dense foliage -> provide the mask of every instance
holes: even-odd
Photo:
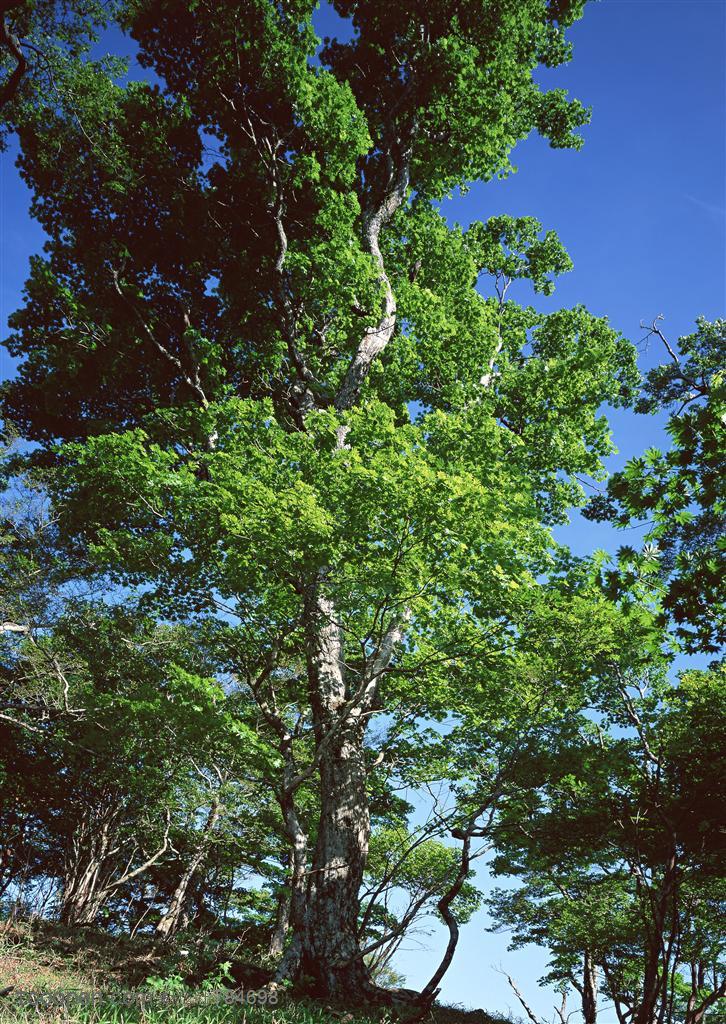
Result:
[[[725,417],[724,370],[726,363],[726,321],[709,322],[699,318],[696,333],[680,339],[677,349],[671,347],[656,321],[652,330],[665,344],[669,359],[649,372],[638,408],[644,413],[669,410],[667,430],[674,444],[668,453],[651,448],[610,479],[606,496],[593,500],[587,511],[590,516],[610,519],[622,525],[645,520],[645,548],[638,554],[631,547],[620,550],[621,567],[630,583],[644,573],[659,576],[664,612],[675,620],[677,633],[690,651],[719,652],[725,639],[723,590],[725,497],[724,430]]]
[[[676,980],[686,965],[696,971],[689,1024],[714,1003],[723,975],[720,947],[701,941],[719,912],[716,876],[718,782],[713,744],[722,712],[718,671],[667,682],[671,621],[694,649],[714,650],[719,579],[712,549],[720,523],[722,325],[701,323],[674,364],[650,374],[640,405],[686,403],[671,417],[672,453],[650,453],[614,478],[594,514],[629,518],[652,511],[661,555],[623,553],[616,569],[570,556],[551,533],[584,498],[581,476],[602,479],[612,444],[603,407],[637,402],[641,385],[632,344],[581,306],[540,312],[521,302],[532,289],[548,298],[571,263],[555,232],[530,217],[495,216],[462,229],[444,216],[451,191],[508,172],[511,148],[535,130],[556,146],[578,147],[587,111],[561,91],[542,92],[534,71],[569,59],[567,32],[583,5],[553,0],[438,0],[405,5],[366,0],[337,0],[341,38],[318,40],[309,0],[217,6],[137,0],[97,8],[28,1],[6,11],[7,96],[1,110],[48,243],[35,258],[6,344],[20,366],[2,391],[8,489],[2,543],[2,861],[6,905],[168,942],[181,932],[205,941],[234,937],[268,982],[355,1001],[381,1000],[399,942],[433,916],[447,927],[448,946],[418,1002],[430,1005],[455,952],[461,926],[482,902],[473,877],[478,857],[524,880],[514,896],[495,897],[493,911],[521,937],[550,943],[555,981],[566,985],[585,956],[590,1017],[596,968],[627,1022],[675,1020]],[[133,40],[143,77],[90,44],[107,20]],[[567,901],[583,899],[620,913],[587,941]],[[677,917],[679,933],[663,953],[663,937]]]

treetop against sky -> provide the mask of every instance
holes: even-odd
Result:
[[[261,85],[266,108],[297,133],[294,168],[277,178],[290,139],[264,135],[273,157],[254,163],[266,121],[248,116],[248,139],[238,138],[236,98],[210,91],[202,71],[210,56],[183,17],[164,36],[144,3],[130,6],[144,61],[171,84],[173,103],[132,85],[122,95],[93,75],[73,83],[84,95],[82,137],[73,119],[29,114],[22,125],[25,172],[39,196],[36,210],[51,237],[52,274],[36,259],[27,308],[14,319],[15,352],[34,352],[30,373],[7,401],[32,438],[50,447],[57,435],[68,439],[53,487],[78,537],[126,584],[151,581],[191,617],[232,594],[240,622],[264,605],[264,627],[293,635],[290,657],[308,657],[319,771],[328,792],[345,791],[361,818],[362,734],[336,724],[342,685],[338,607],[350,631],[366,627],[357,715],[369,714],[398,644],[408,658],[420,643],[470,643],[502,607],[520,632],[524,597],[513,592],[546,568],[547,524],[580,555],[622,543],[620,535],[579,518],[562,523],[578,479],[666,441],[663,416],[647,418],[617,407],[633,396],[633,355],[620,334],[637,340],[639,323],[663,313],[670,338],[691,333],[696,316],[722,314],[724,277],[721,4],[606,2],[571,27],[574,60],[533,74],[542,90],[563,88],[593,109],[592,125],[557,92],[544,99],[525,74],[507,79],[512,110],[470,64],[453,33],[443,55],[482,96],[437,80],[433,66],[408,90],[387,66],[379,68],[385,102],[380,110],[358,62],[376,64],[376,22],[355,52],[332,48],[322,55],[342,80],[322,77],[308,94],[298,41],[266,23],[267,40],[291,66],[289,77]],[[3,154],[1,319],[22,304],[20,289],[44,236],[28,215],[28,193],[12,169],[13,147]],[[482,916],[476,914],[445,983],[444,996],[481,1001],[472,967],[500,946],[482,936]],[[70,360],[57,347],[53,304],[59,297],[98,325]],[[346,821],[347,837],[319,825],[315,864],[354,859],[350,805],[341,797],[329,820]],[[387,519],[427,536],[422,552],[398,557],[393,533],[370,538],[370,525]],[[532,311],[502,304],[502,247],[519,252],[523,270],[507,295]],[[269,171],[270,208],[234,209],[241,181],[262,192]],[[55,132],[80,146],[60,163],[34,141]],[[230,221],[207,231],[205,187],[230,209]],[[510,148],[535,125],[555,143],[554,151],[536,134],[512,149],[518,172],[497,181]],[[412,985],[425,981],[430,967],[404,952],[399,959]],[[451,681],[435,675],[427,714],[444,709]],[[232,171],[200,161],[201,147],[217,139]],[[339,18],[325,5],[313,17],[319,35],[333,34]],[[180,318],[185,349],[172,350],[158,332]],[[528,953],[517,978],[531,991],[542,963]],[[120,126],[101,153],[92,136],[107,116]],[[353,359],[343,358],[374,308],[381,310]],[[611,455],[597,413],[608,405],[618,456]],[[132,53],[132,81],[139,73],[129,40],[111,33],[100,45]],[[479,411],[480,391],[496,393],[496,427]],[[461,29],[474,48],[490,45],[485,31],[474,21]],[[641,371],[663,360],[655,338],[640,354]],[[259,346],[224,348],[241,324]],[[372,542],[378,559],[366,591],[359,581]],[[342,907],[351,894],[333,879],[324,897]],[[367,101],[367,125],[357,113],[345,74]],[[493,50],[506,78],[509,38],[504,33]],[[355,181],[362,206],[362,244],[355,243]],[[381,24],[398,32],[400,11],[379,9]],[[471,567],[462,544],[497,564]],[[385,350],[396,329],[396,298],[407,332]],[[442,342],[454,323],[459,347],[453,356]],[[139,490],[144,502],[129,513],[121,499]],[[467,283],[481,272],[485,307]],[[429,599],[426,578],[433,573],[443,590]],[[573,128],[584,136],[584,149],[567,148]],[[551,395],[542,381],[553,367],[559,375]],[[554,64],[560,43],[539,43]],[[408,407],[422,412],[415,424],[398,415]],[[250,661],[259,655],[260,636],[250,636]],[[353,766],[338,785],[336,771],[347,758]],[[304,113],[291,118],[286,89]],[[294,805],[296,786],[284,784],[283,795]],[[310,957],[310,921],[300,956]],[[273,729],[282,724],[260,699]],[[418,199],[404,206],[409,181]],[[143,337],[158,350],[149,361]],[[481,118],[496,126],[481,135]]]

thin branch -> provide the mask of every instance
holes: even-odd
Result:
[[[170,810],[166,810],[166,826],[163,838],[162,843],[158,850],[137,868],[131,871],[127,871],[119,878],[105,887],[104,891],[111,891],[143,873],[150,867],[157,862],[170,846],[169,839],[169,835],[171,824],[171,819]]]
[[[642,320],[639,327],[647,332],[644,341],[654,335],[658,337],[665,347],[671,359],[678,365],[680,365],[680,360],[661,330],[658,326],[659,321],[664,320],[664,314],[659,314],[648,327]]]
[[[125,304],[131,310],[146,336],[151,343],[164,358],[175,367],[184,381],[197,395],[203,408],[207,409],[209,405],[208,399],[202,387],[198,367],[194,365],[193,378],[188,372],[179,358],[159,340],[139,309],[124,290],[117,270],[111,266],[110,271],[116,292]]]
[[[503,974],[506,978],[511,988],[524,1010],[532,1024],[542,1024],[542,1022],[527,1003],[524,997],[511,976],[499,968],[497,972]]]

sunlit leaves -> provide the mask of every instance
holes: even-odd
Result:
[[[607,518],[623,526],[639,521],[644,525],[646,546],[640,554],[625,548],[621,551],[622,580],[625,590],[634,572],[657,574],[662,590],[664,609],[675,621],[680,636],[689,648],[716,651],[723,637],[723,601],[722,590],[724,539],[724,399],[723,371],[724,321],[711,324],[700,318],[697,332],[680,340],[679,355],[649,372],[640,403],[641,411],[669,410],[667,429],[673,444],[667,453],[652,448],[632,460],[610,480],[607,495],[590,501],[588,514],[594,518]],[[652,556],[655,544],[659,553],[657,567]]]

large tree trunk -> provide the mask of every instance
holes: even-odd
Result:
[[[366,790],[362,727],[359,723],[353,728],[347,728],[325,749],[320,762],[321,808],[317,839],[307,893],[301,963],[301,972],[313,980],[315,989],[322,994],[335,997],[349,997],[374,989],[361,955],[358,940],[359,895],[368,851],[370,820]]]
[[[300,973],[311,980],[316,993],[333,997],[362,997],[374,989],[361,955],[358,940],[359,895],[368,852],[370,829],[364,746],[365,717],[362,713],[364,694],[360,693],[354,698],[347,692],[341,633],[333,603],[316,591],[307,603],[308,667],[320,784],[320,813],[315,850],[308,878],[303,920],[300,932]]]
[[[365,726],[377,698],[378,684],[402,639],[408,608],[388,624],[376,651],[354,677],[352,687],[346,677],[341,628],[332,599],[323,594],[320,581],[305,594],[304,614],[306,637],[307,674],[315,744],[315,763],[301,775],[296,775],[290,736],[264,700],[260,705],[272,725],[280,732],[286,765],[283,790],[278,794],[293,855],[290,914],[291,939],[276,974],[277,982],[287,978],[305,979],[318,995],[364,1002],[380,993],[371,980],[359,946],[359,895],[367,858],[370,833],[370,817],[366,787]],[[319,778],[320,812],[312,864],[307,863],[307,836],[297,816],[293,797],[302,778],[309,779],[316,770]]]
[[[392,624],[370,666],[355,680],[356,694],[350,693],[345,668],[342,635],[333,600],[322,592],[327,572],[324,568],[303,597],[308,684],[316,744],[316,762],[319,773],[321,810],[312,866],[303,888],[292,883],[290,918],[293,936],[276,977],[303,975],[311,979],[318,994],[364,998],[375,991],[361,954],[358,939],[359,894],[368,852],[370,821],[366,788],[364,737],[366,717],[373,705],[379,677],[386,669],[402,632],[398,623]],[[362,217],[363,244],[379,266],[384,302],[378,323],[366,328],[332,403],[339,413],[354,407],[371,366],[389,343],[396,326],[396,300],[379,245],[381,231],[402,203],[408,191],[413,125],[386,142],[384,180],[371,193]],[[309,376],[295,348],[294,316],[286,293],[284,270],[288,244],[282,219],[284,205],[278,179],[273,179],[276,195],[274,213],[279,243],[276,265],[276,288],[284,335],[300,376],[292,416],[302,428],[307,414],[318,402],[309,388]],[[342,424],[337,431],[337,448],[344,448],[348,427]]]
[[[220,818],[221,808],[219,797],[214,797],[196,849],[189,861],[172,895],[167,911],[161,918],[156,927],[156,936],[165,939],[170,937],[176,933],[182,923],[190,884],[195,874],[207,856],[212,834]]]

